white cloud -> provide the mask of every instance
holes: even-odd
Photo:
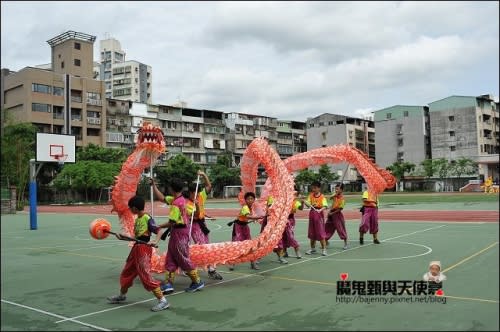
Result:
[[[106,32],[120,41],[129,58],[153,66],[153,103],[171,104],[180,99],[187,101],[190,107],[273,116],[283,119],[303,121],[326,112],[361,116],[363,110],[374,110],[398,104],[421,105],[455,94],[467,95],[498,94],[499,26],[498,2],[195,2],[9,2],[1,2],[1,26],[2,66],[15,70],[50,61],[50,48],[45,41],[64,31],[73,30],[96,35],[95,56],[99,54],[99,42]]]

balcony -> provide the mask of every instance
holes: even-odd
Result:
[[[102,101],[100,100],[88,98],[87,97],[86,102],[87,104],[97,106],[102,106]]]
[[[208,118],[204,118],[204,123],[207,124],[213,124],[222,125],[223,123],[224,122],[220,119]]]
[[[87,123],[90,124],[95,125],[99,125],[101,124],[101,120],[100,118],[90,117],[88,118],[87,119]]]

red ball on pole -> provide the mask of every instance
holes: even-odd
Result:
[[[111,229],[111,223],[107,220],[103,218],[97,218],[90,223],[89,230],[90,235],[95,239],[99,239],[97,240],[103,239],[109,236],[109,232]]]

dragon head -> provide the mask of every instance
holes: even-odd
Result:
[[[164,137],[161,128],[157,126],[155,126],[149,122],[145,121],[142,126],[137,132],[138,136],[137,135],[136,149],[141,148],[153,154],[161,154],[166,152],[166,145]]]

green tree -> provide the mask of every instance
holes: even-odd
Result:
[[[451,170],[458,178],[458,185],[460,185],[460,179],[462,175],[471,175],[476,173],[477,165],[477,164],[474,160],[464,157],[460,157],[459,159],[453,162],[451,166]]]
[[[235,185],[241,185],[240,172],[239,168],[232,167],[232,159],[230,153],[225,153],[217,156],[217,162],[214,166],[213,164],[208,171],[208,174],[212,183],[214,196],[218,197],[222,196],[223,192],[224,186]]]
[[[447,159],[443,158],[438,158],[440,159],[433,159],[433,168],[438,175],[439,179],[446,184],[446,180],[448,177],[451,170],[450,164]]]
[[[105,162],[110,163],[118,163],[122,164],[128,157],[128,153],[126,149],[120,148],[108,148],[99,146],[92,143],[90,143],[86,146],[77,148],[76,157],[76,161],[85,160],[93,160]]]
[[[331,172],[331,170],[328,164],[324,164],[322,165],[321,165],[318,171],[318,178],[320,182],[321,183],[325,185],[330,184],[339,178],[338,174]],[[330,190],[329,186],[328,185],[328,190]]]
[[[435,172],[434,166],[436,165],[434,164],[432,159],[425,159],[425,160],[421,162],[421,164],[422,166],[426,177],[429,178],[433,176]]]
[[[165,167],[157,167],[156,170],[158,180],[160,184],[164,186],[164,193],[170,184],[171,179],[179,179],[187,184],[195,180],[197,176],[197,172],[200,167],[191,160],[182,154],[176,154],[173,158],[169,159]]]
[[[299,188],[308,187],[312,182],[316,181],[320,181],[319,176],[319,174],[312,171],[306,168],[299,171],[297,175],[295,177],[295,183]]]
[[[400,190],[402,191],[403,187],[401,183],[404,179],[404,177],[405,173],[409,173],[415,170],[416,165],[412,163],[408,162],[402,162],[398,161],[387,167],[385,168],[388,170],[392,173],[399,183]]]
[[[73,164],[65,165],[61,172],[57,176],[53,182],[54,187],[59,190],[73,190],[85,193],[85,199],[88,203],[90,197],[91,198],[100,200],[100,196],[103,188],[111,186],[114,182],[114,177],[119,173],[121,165],[120,163],[108,163],[100,161],[90,160],[84,160]]]
[[[58,190],[75,191],[84,195],[86,201],[93,200],[100,200],[103,188],[112,186],[114,182],[114,177],[118,175],[122,165],[128,156],[127,150],[120,148],[110,148],[102,147],[91,143],[84,147],[77,147],[76,152],[76,164],[65,164],[63,168],[57,172],[56,176],[53,180],[54,187]],[[58,167],[57,165],[53,166],[49,164],[49,167]],[[90,183],[83,183],[88,180]],[[95,174],[96,170],[100,174]]]
[[[24,199],[29,179],[29,173],[30,165],[29,161],[35,157],[36,127],[30,123],[20,123],[18,124],[8,125],[3,128],[1,158],[2,176],[7,178],[9,183],[16,186],[17,194],[17,209],[22,210],[24,206]]]

